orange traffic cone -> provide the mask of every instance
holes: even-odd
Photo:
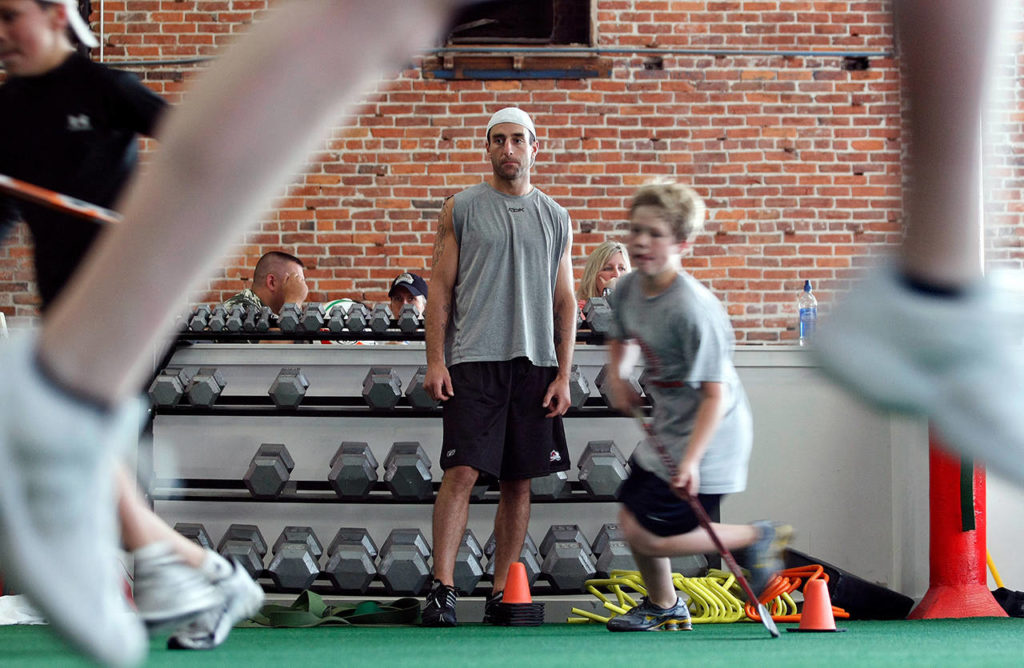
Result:
[[[532,598],[530,592],[525,566],[522,562],[517,561],[511,564],[509,568],[505,587],[502,602],[506,604],[528,604],[532,603]]]
[[[491,618],[492,623],[501,626],[538,626],[542,624],[544,619],[544,604],[532,602],[525,566],[522,562],[515,562],[510,565],[501,602],[496,605]]]
[[[799,628],[788,628],[787,631],[802,632],[839,632],[847,630],[836,627],[830,598],[826,582],[820,578],[815,578],[808,581],[804,588],[804,602],[800,620]]]

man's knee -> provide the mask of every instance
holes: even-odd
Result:
[[[442,482],[442,487],[454,493],[464,493],[468,496],[476,483],[479,476],[479,471],[469,466],[459,465],[461,466],[454,466],[444,471]]]
[[[531,490],[530,479],[519,479],[515,480],[506,480],[500,482],[500,490],[502,499],[529,503]]]

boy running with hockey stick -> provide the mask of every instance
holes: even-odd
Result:
[[[749,403],[732,362],[734,335],[725,310],[713,294],[680,267],[680,259],[694,233],[703,226],[704,203],[691,189],[675,183],[643,185],[634,196],[626,242],[634,271],[622,277],[610,299],[615,314],[610,332],[610,382],[614,408],[631,415],[639,404],[639,397],[621,377],[631,340],[636,342],[644,356],[654,400],[653,429],[676,463],[674,473],[663,461],[651,439],[641,442],[632,458],[631,475],[620,490],[620,523],[647,588],[646,598],[627,614],[613,618],[607,625],[612,632],[692,628],[687,604],[678,597],[672,582],[669,556],[715,552],[716,546],[686,499],[692,494],[712,514],[726,494],[744,490],[752,440],[752,423]],[[793,532],[789,526],[760,520],[750,525],[714,524],[714,529],[726,549],[743,551],[740,561],[750,569],[750,586],[759,594],[782,566],[781,553]]]

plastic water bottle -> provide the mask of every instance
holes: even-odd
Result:
[[[798,300],[799,324],[799,342],[801,346],[807,345],[808,341],[812,338],[815,330],[817,313],[817,301],[812,292],[811,284],[809,280],[805,280],[803,290],[800,294]]]

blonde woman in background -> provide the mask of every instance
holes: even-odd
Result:
[[[590,255],[584,269],[576,295],[581,309],[589,298],[603,296],[605,289],[614,285],[614,281],[631,270],[628,253],[624,243],[608,240],[600,244]]]

